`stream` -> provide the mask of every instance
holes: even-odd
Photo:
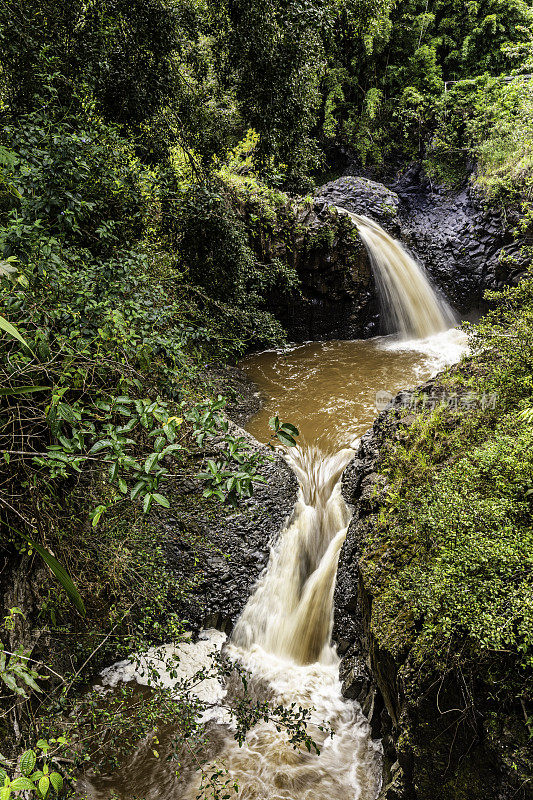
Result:
[[[267,441],[269,434],[268,419],[277,413],[282,421],[296,424],[300,432],[300,443],[317,445],[323,452],[330,453],[351,445],[370,428],[377,415],[400,389],[414,387],[459,359],[465,348],[463,332],[453,328],[421,339],[403,340],[395,336],[376,337],[368,340],[312,342],[277,351],[269,351],[249,356],[240,365],[259,388],[264,401],[261,409],[246,425],[247,430],[260,441]]]
[[[112,688],[122,681],[147,682],[147,663],[159,663],[162,684],[173,685],[167,661],[174,658],[178,679],[190,677],[221,649],[227,657],[251,673],[248,688],[253,698],[284,706],[311,710],[308,731],[319,750],[291,746],[284,728],[263,720],[255,724],[240,747],[223,707],[237,690],[231,678],[224,685],[210,678],[196,689],[212,706],[205,719],[211,744],[202,771],[182,762],[179,776],[174,762],[153,758],[151,740],[141,744],[131,762],[109,779],[80,782],[80,788],[92,796],[176,800],[197,800],[206,781],[220,769],[239,789],[226,796],[254,800],[375,800],[381,784],[381,744],[372,740],[369,727],[358,704],[343,698],[339,678],[339,659],[331,640],[334,589],[338,559],[353,514],[341,495],[342,472],[353,457],[357,441],[394,394],[401,388],[414,387],[460,357],[465,350],[464,335],[451,325],[451,310],[434,292],[419,265],[378,226],[365,218],[351,215],[369,251],[385,314],[398,334],[361,341],[312,342],[249,356],[241,365],[257,385],[265,401],[262,408],[246,427],[258,440],[269,440],[268,418],[276,414],[300,428],[299,446],[284,453],[299,482],[299,495],[284,530],[272,544],[270,558],[229,639],[217,631],[205,631],[198,642],[160,648],[144,655],[144,667],[124,661],[103,670],[102,685]],[[158,739],[173,738],[171,725]]]

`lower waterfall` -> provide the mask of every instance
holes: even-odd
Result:
[[[414,385],[460,357],[465,348],[461,333],[452,329],[453,312],[437,297],[419,265],[376,222],[350,213],[368,250],[391,328],[402,337],[381,337],[365,342],[312,343],[250,356],[243,365],[267,397],[264,407],[249,424],[249,429],[261,440],[271,413],[303,426],[301,445],[284,453],[299,482],[298,498],[285,527],[272,546],[269,561],[228,640],[218,631],[205,632],[200,641],[168,646],[170,653],[178,658],[180,678],[190,676],[222,646],[223,654],[249,673],[248,695],[275,707],[309,709],[311,716],[306,730],[319,750],[294,747],[282,726],[259,719],[239,746],[223,702],[240,699],[239,675],[232,674],[224,687],[217,679],[200,681],[199,691],[209,697],[213,712],[203,720],[212,746],[202,766],[191,751],[186,768],[171,759],[153,761],[150,737],[142,744],[117,781],[112,778],[85,786],[86,794],[98,800],[112,796],[150,800],[195,800],[222,796],[239,800],[375,800],[381,785],[381,745],[372,739],[369,725],[358,704],[344,698],[339,678],[339,657],[331,643],[334,589],[339,556],[352,515],[341,494],[342,473],[354,455],[357,440],[376,418],[376,398],[384,389],[391,398],[400,386]],[[104,687],[125,680],[148,681],[140,669],[127,660],[102,672]],[[217,794],[213,787],[222,773],[225,788]],[[175,685],[175,676],[169,675],[168,686]],[[145,658],[161,659],[157,652]]]
[[[237,797],[243,800],[354,800],[375,800],[380,784],[380,746],[371,740],[368,724],[358,705],[343,698],[339,678],[339,659],[330,643],[333,614],[333,596],[338,559],[351,514],[339,490],[342,472],[355,453],[350,448],[326,457],[315,447],[291,451],[287,457],[299,480],[299,496],[292,515],[278,542],[274,544],[268,566],[236,625],[225,653],[251,672],[251,692],[278,705],[313,709],[309,733],[320,750],[319,754],[292,747],[283,731],[278,731],[273,723],[259,723],[248,734],[241,748],[230,734],[212,769],[221,763],[239,787]],[[188,789],[183,800],[196,800],[200,787],[199,776]],[[328,724],[334,733],[333,738],[320,728]]]

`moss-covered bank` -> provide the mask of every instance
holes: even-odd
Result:
[[[363,439],[356,458],[345,475],[344,496],[356,507],[338,572],[336,627],[348,695],[360,698],[370,714],[376,736],[384,736],[386,763],[384,797],[448,800],[533,797],[532,693],[533,689],[533,591],[531,501],[533,478],[530,378],[533,353],[531,319],[532,282],[528,280],[496,299],[497,308],[470,334],[474,357],[414,392],[402,392]]]

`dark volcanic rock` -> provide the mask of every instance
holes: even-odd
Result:
[[[470,183],[457,191],[447,191],[434,187],[417,165],[388,187],[365,178],[346,176],[329,183],[319,189],[315,197],[315,208],[338,206],[374,219],[392,235],[401,240],[425,268],[436,286],[457,310],[466,312],[478,307],[486,289],[498,289],[509,283],[516,283],[524,273],[525,265],[520,254],[521,242],[515,242],[509,227],[498,211],[486,208]],[[513,259],[512,266],[504,268],[502,259],[504,255]]]
[[[295,267],[301,282],[300,294],[287,298],[276,296],[269,299],[269,308],[283,324],[291,341],[299,341],[360,338],[378,333],[378,307],[376,299],[374,281],[366,250],[353,225],[346,216],[332,213],[327,205],[317,204],[314,210],[301,210],[298,227],[288,250],[286,242],[272,243],[268,258],[281,256]]]
[[[180,613],[194,631],[204,627],[214,627],[229,632],[252,592],[253,586],[268,563],[270,545],[282,531],[295,503],[297,491],[297,481],[292,471],[281,457],[276,455],[261,468],[261,473],[267,482],[256,484],[254,495],[237,508],[229,508],[215,501],[207,502],[201,498],[201,491],[198,482],[189,480],[188,485],[178,486],[176,493],[172,498],[172,517],[162,515],[160,524],[166,528],[166,551],[170,565],[174,566],[178,575],[188,575],[193,583],[192,591],[180,606]],[[232,424],[234,435],[246,436],[251,447],[271,456],[271,452],[243,430]]]
[[[483,205],[481,198],[470,184],[454,192],[435,189],[418,170],[414,169],[406,174],[393,185],[401,199],[399,214],[402,239],[410,248],[454,306],[461,311],[467,311],[482,299],[485,290],[500,288],[513,279],[509,271],[502,266],[501,257],[504,251],[510,252],[518,248],[507,225],[496,209],[489,209]]]
[[[399,204],[399,198],[397,194],[379,183],[360,177],[346,176],[327,183],[318,190],[314,199],[316,209],[326,206],[338,206],[354,213],[370,216],[392,232],[391,228],[395,227]]]

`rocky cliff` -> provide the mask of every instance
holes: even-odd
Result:
[[[525,262],[521,255],[522,242],[514,239],[509,222],[496,209],[487,207],[470,182],[456,191],[433,186],[418,166],[414,166],[387,186],[362,177],[346,176],[322,186],[315,195],[315,209],[323,214],[328,206],[341,206],[355,213],[366,215],[376,220],[392,235],[402,240],[428,272],[437,288],[459,312],[467,312],[479,305],[485,291],[502,288],[505,284],[516,284],[525,271]]]
[[[252,248],[261,264],[282,265],[298,277],[299,287],[289,294],[271,290],[265,298],[268,309],[280,320],[290,341],[362,338],[378,333],[378,307],[375,296],[374,281],[365,249],[354,226],[344,217],[330,212],[327,206],[314,204],[312,198],[293,198],[284,193],[270,190],[253,182],[239,182],[227,188],[232,194],[232,203],[245,220]]]
[[[396,397],[391,408],[382,413],[360,443],[356,456],[344,473],[343,494],[355,511],[340,558],[335,595],[334,639],[342,657],[341,670],[345,696],[360,702],[370,721],[374,737],[382,739],[384,754],[384,786],[379,800],[531,800],[533,796],[532,774],[533,762],[532,732],[523,701],[511,686],[511,676],[517,671],[506,652],[488,654],[465,638],[451,643],[444,663],[428,650],[422,668],[413,653],[424,649],[417,640],[424,624],[408,611],[382,605],[380,596],[397,571],[395,547],[383,545],[369,557],[377,525],[384,526],[382,513],[387,506],[387,479],[380,472],[380,458],[393,443],[401,439],[421,411],[411,412],[413,392],[402,392]],[[417,389],[438,400],[443,391],[438,378]],[[417,553],[408,554],[413,542],[404,540],[402,558],[416,562]],[[383,637],[384,617],[392,629],[387,637]],[[389,646],[393,639],[399,646]]]

